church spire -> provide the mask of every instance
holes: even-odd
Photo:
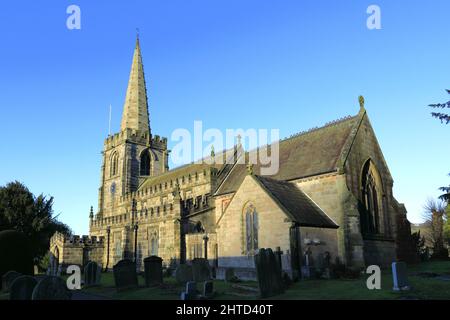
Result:
[[[127,128],[143,131],[150,131],[149,120],[147,96],[145,80],[142,59],[139,41],[139,34],[137,34],[136,42],[128,85],[121,123],[121,131]]]

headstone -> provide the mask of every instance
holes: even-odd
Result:
[[[115,282],[116,290],[121,291],[138,287],[138,280],[136,270],[136,264],[129,259],[125,259],[120,261],[113,267],[113,271]]]
[[[58,262],[55,256],[51,253],[49,253],[49,265],[47,271],[47,275],[50,276],[56,276],[58,271]]]
[[[234,269],[235,268],[226,268],[225,273],[225,281],[230,282],[234,281],[235,276]]]
[[[202,282],[207,281],[211,279],[211,268],[207,259],[201,258],[194,258],[192,262],[192,266],[193,280],[197,282]]]
[[[33,291],[38,282],[34,277],[25,275],[24,276],[20,276],[15,279],[11,285],[10,290],[10,300],[31,300]]]
[[[274,252],[275,256],[276,259],[279,266],[280,272],[282,271],[282,258],[283,252],[280,247],[277,247],[276,251]]]
[[[404,290],[408,290],[410,289],[409,284],[407,277],[406,263],[402,262],[393,262],[392,265],[392,269],[393,283],[394,285],[393,290],[396,291]]]
[[[274,254],[270,248],[266,249],[262,248],[255,256],[255,263],[260,292],[262,298],[270,297],[284,292],[284,288],[281,276],[281,271],[278,264]]]
[[[60,277],[62,273],[62,265],[58,265],[57,269],[56,276]]]
[[[101,266],[100,266],[95,262],[93,261],[89,261],[84,268],[84,286],[95,286],[100,284],[101,278]]]
[[[185,285],[188,281],[192,281],[193,279],[193,273],[192,268],[190,265],[184,264],[180,264],[177,268],[175,272],[175,277],[178,283]]]
[[[47,276],[40,281],[34,288],[32,295],[32,300],[70,300],[72,295],[71,291],[67,287],[66,282],[62,279],[58,277],[54,276]]]
[[[303,265],[301,268],[302,276],[304,279],[308,279],[312,277],[313,271],[313,265],[312,252],[310,248],[308,246],[308,248],[305,252],[303,258]]]
[[[203,297],[207,299],[208,299],[212,298],[214,293],[213,290],[213,282],[211,281],[205,281],[203,285]]]
[[[2,290],[5,292],[9,292],[11,286],[14,280],[22,275],[22,274],[19,273],[15,271],[9,271],[3,275],[2,278]]]
[[[182,292],[181,295],[181,300],[193,300],[196,298],[197,294],[197,289],[196,282],[194,281],[189,281],[186,283],[186,287],[185,292]]]
[[[163,282],[163,276],[162,263],[163,259],[157,256],[151,256],[144,259],[144,268],[145,282],[147,287],[151,286],[152,285],[162,284]]]

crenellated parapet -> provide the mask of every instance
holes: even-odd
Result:
[[[149,132],[127,128],[117,133],[109,136],[105,139],[104,144],[104,149],[105,151],[115,147],[123,142],[128,141],[139,144],[143,145],[147,145],[149,141]],[[167,147],[167,138],[160,139],[158,135],[158,140],[156,140],[156,135],[151,141],[155,140],[156,143],[163,145],[163,141],[165,144]]]
[[[161,137],[158,135],[156,135],[152,137],[150,143],[153,148],[161,150],[166,150],[167,148],[167,138],[165,137]]]
[[[104,241],[104,237],[100,237],[83,235],[82,236],[78,235],[67,236],[57,231],[50,239],[50,247],[56,246],[72,247],[87,246],[94,247],[96,246],[103,247]]]

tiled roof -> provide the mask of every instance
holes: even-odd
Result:
[[[279,172],[269,177],[279,180],[291,180],[331,172],[337,169],[338,163],[344,147],[358,119],[358,115],[330,123],[320,128],[315,128],[309,131],[301,133],[280,141],[279,146]],[[224,182],[216,192],[217,195],[235,192],[242,182],[246,175],[247,168],[246,164],[236,164]],[[255,174],[261,174],[260,168],[260,164],[256,164],[253,169]],[[248,151],[245,155],[248,161]]]
[[[260,176],[254,176],[278,204],[288,216],[291,220],[296,222],[301,226],[309,227],[332,228],[338,228],[339,226],[320,209],[309,197],[294,184],[290,182],[277,180]]]

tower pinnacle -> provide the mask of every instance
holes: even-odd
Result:
[[[150,131],[149,121],[148,106],[146,87],[141,53],[139,41],[139,34],[137,34],[135,47],[126,95],[121,122],[121,131],[127,128],[143,131]]]

